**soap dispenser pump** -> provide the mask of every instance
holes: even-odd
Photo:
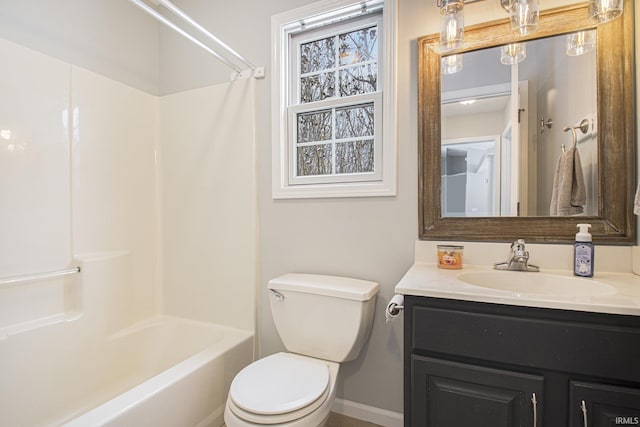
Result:
[[[591,226],[591,224],[578,224],[579,232],[576,234],[574,246],[574,275],[582,277],[593,277],[594,273],[594,246],[592,242],[592,237],[588,230]]]

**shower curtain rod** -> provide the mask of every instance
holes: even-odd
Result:
[[[201,33],[221,47],[243,65],[246,69],[240,67],[231,61],[225,58],[195,37],[184,30],[153,8],[141,0],[128,0],[133,4],[162,23],[205,50],[233,70],[232,79],[253,77],[256,78],[264,78],[264,67],[258,67],[237,52],[211,33],[190,17],[169,0],[149,0],[157,4],[163,6],[186,22]]]

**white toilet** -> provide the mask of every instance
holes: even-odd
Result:
[[[223,417],[227,427],[272,426],[300,427],[323,426],[329,416],[336,394],[335,386],[340,363],[356,359],[371,330],[378,284],[374,282],[342,277],[304,274],[288,274],[271,280],[268,285],[272,315],[279,334],[288,351],[271,355],[255,362],[241,370],[232,382]]]

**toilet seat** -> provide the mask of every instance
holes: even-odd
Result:
[[[234,379],[230,387],[228,403],[229,409],[238,417],[251,423],[267,425],[272,424],[281,424],[301,418],[317,410],[327,399],[332,388],[329,367],[326,362],[311,358],[285,353],[278,353],[259,360],[244,368]]]

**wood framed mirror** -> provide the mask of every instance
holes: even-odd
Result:
[[[578,223],[590,223],[594,241],[598,243],[631,245],[635,243],[636,220],[633,210],[635,187],[636,135],[633,21],[634,17],[633,2],[627,1],[622,17],[598,26],[588,21],[588,5],[584,3],[541,11],[539,27],[535,33],[524,37],[512,35],[508,18],[465,28],[465,47],[444,54],[438,53],[439,33],[418,39],[418,68],[419,206],[420,238],[424,240],[479,241],[511,241],[520,238],[533,242],[566,243],[574,241]],[[596,30],[595,67],[597,88],[595,92],[597,130],[594,134],[597,165],[593,180],[593,207],[576,216],[524,215],[517,211],[503,216],[452,216],[444,214],[442,199],[443,189],[442,126],[442,58],[450,55],[471,53],[517,42],[526,42],[569,34],[586,30]],[[543,171],[552,176],[555,172],[555,165]],[[541,123],[536,120],[535,125],[544,128],[544,116]],[[558,123],[560,128],[567,123]]]

